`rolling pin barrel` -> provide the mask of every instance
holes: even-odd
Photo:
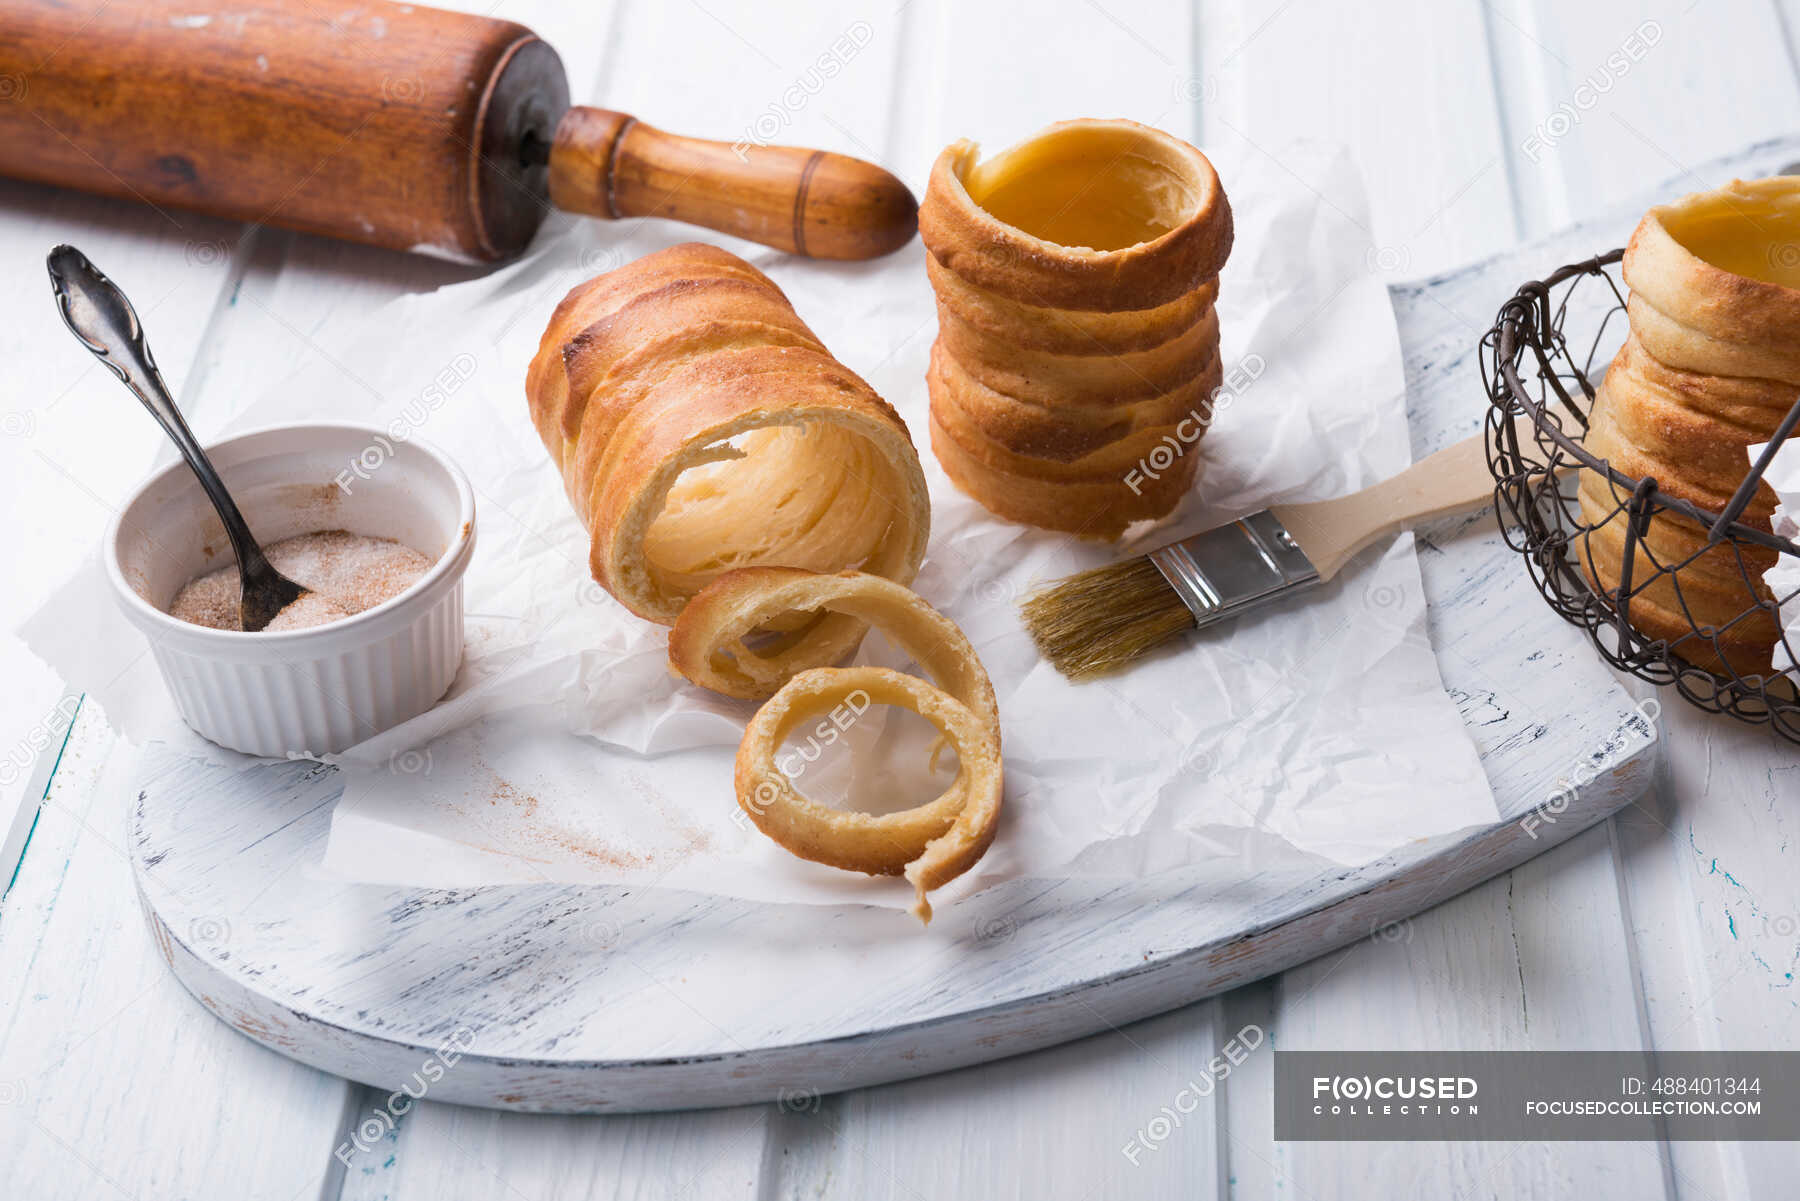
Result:
[[[398,249],[479,261],[506,257],[525,247],[547,210],[547,168],[522,163],[518,144],[529,136],[549,141],[569,99],[556,52],[519,24],[407,5],[366,5],[327,17],[304,0],[279,0],[214,14],[157,0],[128,4],[7,0],[0,4],[0,72],[16,95],[0,108],[0,170],[7,175],[252,222],[267,223]]]
[[[782,148],[739,148],[666,134],[621,113],[571,107],[562,64],[553,48],[517,23],[405,4],[371,3],[328,13],[307,0],[265,0],[241,10],[211,13],[162,0],[0,0],[0,174],[148,202],[171,216],[183,209],[463,260],[493,261],[521,252],[554,204],[600,217],[667,216],[817,257],[865,258],[898,248],[916,229],[916,205],[903,183],[879,167],[840,155]]]

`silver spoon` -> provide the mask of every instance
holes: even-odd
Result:
[[[184,456],[217,511],[235,553],[241,581],[240,612],[241,629],[252,632],[264,629],[282,609],[309,590],[273,569],[212,464],[186,424],[155,364],[136,312],[122,291],[78,250],[66,244],[53,248],[46,260],[61,317],[82,344],[141,400]]]

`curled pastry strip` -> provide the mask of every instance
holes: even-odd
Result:
[[[746,639],[790,613],[818,613],[813,629],[827,629],[836,619],[881,628],[897,648],[914,659],[941,689],[998,726],[992,685],[963,631],[908,588],[883,577],[853,570],[827,575],[797,568],[744,568],[719,577],[689,601],[670,633],[671,666],[688,680],[721,694],[747,699],[767,698],[802,669],[832,665],[848,653],[832,640],[803,637],[750,647]]]
[[[737,757],[734,782],[738,803],[762,831],[797,856],[848,870],[907,877],[917,891],[912,913],[929,922],[931,910],[925,894],[966,871],[987,851],[998,821],[1003,781],[997,707],[991,682],[964,633],[910,590],[886,578],[853,571],[827,575],[786,568],[752,568],[726,573],[690,600],[670,633],[671,664],[688,679],[723,694],[748,698],[770,697],[747,726]],[[796,725],[851,701],[905,705],[932,723],[958,756],[959,774],[936,800],[910,810],[878,816],[823,807],[801,796],[775,762],[783,741]],[[931,677],[930,682],[885,668],[828,668],[809,658],[819,649],[804,638],[778,640],[773,649],[750,650],[745,638],[795,613],[814,613],[819,624],[840,618],[876,626]]]
[[[932,913],[927,893],[970,869],[991,845],[1000,810],[1003,777],[991,727],[965,705],[921,679],[882,667],[815,668],[798,674],[765,703],[747,727],[736,758],[735,783],[738,802],[759,829],[797,856],[836,867],[876,875],[904,875],[916,891],[911,913],[928,923]],[[796,726],[860,694],[867,703],[904,704],[932,723],[960,756],[959,778],[936,800],[910,810],[880,816],[825,807],[802,796],[774,761],[782,742]]]

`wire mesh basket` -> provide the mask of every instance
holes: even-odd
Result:
[[[1800,546],[1744,515],[1775,452],[1800,421],[1800,400],[1795,401],[1728,504],[1716,512],[1659,489],[1655,479],[1630,476],[1583,447],[1597,385],[1626,333],[1625,296],[1618,276],[1623,250],[1615,250],[1524,285],[1504,306],[1482,342],[1482,368],[1490,404],[1486,425],[1489,464],[1496,480],[1500,524],[1507,543],[1524,557],[1534,582],[1554,610],[1588,633],[1607,662],[1655,685],[1671,685],[1701,709],[1769,726],[1789,740],[1800,742],[1800,640],[1780,633],[1779,606],[1800,607],[1800,590],[1776,597],[1763,582],[1762,573],[1779,556],[1800,556]],[[1734,562],[1744,585],[1744,608],[1734,619],[1697,621],[1690,603],[1701,587],[1696,564],[1705,555],[1712,566]],[[1646,633],[1631,621],[1634,600],[1643,608],[1652,589],[1665,613],[1671,598],[1687,628]],[[1691,552],[1671,555],[1647,536],[1658,519],[1693,533]],[[1777,636],[1769,661],[1745,662],[1743,631],[1767,628],[1772,618]],[[1577,495],[1578,479],[1591,472],[1587,512]],[[1623,549],[1605,549],[1623,531]],[[1604,528],[1608,543],[1594,541]]]

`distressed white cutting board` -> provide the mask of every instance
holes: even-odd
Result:
[[[529,1111],[618,1112],[790,1100],[978,1063],[1117,1027],[1278,971],[1374,933],[1557,844],[1639,797],[1650,784],[1654,731],[1578,633],[1551,613],[1497,533],[1492,509],[1421,531],[1418,552],[1442,676],[1476,742],[1503,821],[1409,846],[1366,867],[1314,875],[1281,868],[1221,890],[1197,874],[1102,886],[1090,881],[1013,881],[941,910],[928,935],[900,929],[887,911],[785,907],[604,887],[552,886],[421,892],[312,879],[340,787],[332,769],[303,763],[226,770],[155,748],[146,753],[130,821],[133,863],[151,933],[176,974],[210,1011],[259,1042],[316,1067],[390,1090],[406,1085],[447,1045],[455,1065],[431,1085],[433,1099]],[[1624,241],[1631,219],[1623,216],[1392,294],[1406,352],[1413,445],[1418,457],[1476,431],[1486,404],[1476,365],[1478,339],[1517,284]]]

